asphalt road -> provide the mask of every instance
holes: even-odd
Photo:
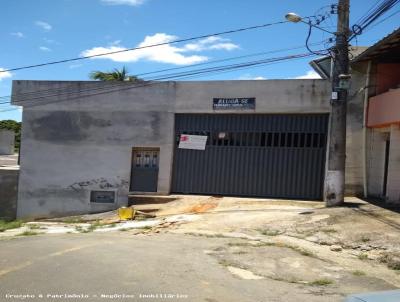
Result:
[[[211,255],[207,251],[227,243],[230,239],[198,237],[186,235],[161,234],[155,235],[134,235],[127,232],[117,232],[101,234],[91,233],[85,234],[41,235],[0,240],[0,301],[201,301],[212,302],[297,301],[340,301],[336,298],[316,296],[309,293],[301,286],[269,279],[255,280],[244,280],[234,276]]]

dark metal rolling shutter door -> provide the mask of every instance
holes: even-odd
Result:
[[[190,194],[214,194],[244,196],[253,196],[279,198],[321,199],[323,186],[328,120],[328,114],[177,114],[175,123],[176,141],[173,169],[172,192]],[[206,151],[181,149],[177,148],[180,134],[208,135]]]

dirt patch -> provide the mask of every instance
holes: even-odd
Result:
[[[256,279],[265,278],[301,285],[311,292],[315,291],[315,287],[321,287],[324,293],[329,294],[339,293],[345,295],[356,292],[361,292],[379,290],[394,289],[394,286],[380,279],[369,276],[365,272],[356,274],[352,271],[348,271],[332,262],[321,259],[312,254],[304,253],[302,247],[281,245],[277,244],[253,243],[250,241],[239,240],[230,242],[217,248],[210,255],[216,258],[219,264],[227,268],[232,273],[236,275],[243,274],[242,278],[247,279],[243,276],[255,276]],[[232,267],[235,268],[232,272]]]
[[[188,208],[185,212],[190,213],[203,213],[215,208],[219,205],[218,204],[214,202],[210,202],[206,203],[202,203]]]

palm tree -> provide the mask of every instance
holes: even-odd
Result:
[[[112,71],[106,72],[98,71],[94,71],[89,74],[90,78],[94,80],[107,81],[118,81],[139,82],[143,82],[143,80],[135,76],[128,75],[128,72],[124,65],[124,67],[120,70],[116,68]]]

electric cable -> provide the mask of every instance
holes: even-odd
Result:
[[[227,65],[210,68],[194,70],[190,72],[179,73],[173,74],[168,74],[163,76],[156,79],[151,82],[147,82],[141,83],[137,85],[130,85],[133,83],[125,82],[119,83],[125,85],[130,84],[129,87],[120,88],[112,90],[104,91],[99,93],[97,94],[102,94],[129,89],[137,88],[160,83],[159,81],[174,78],[181,78],[191,76],[195,76],[212,73],[219,72],[228,71],[252,67],[260,65],[264,65],[269,64],[296,59],[308,57],[313,56],[313,54],[305,53],[307,54],[298,54],[284,57],[272,58],[265,60],[261,60],[236,64]],[[24,103],[31,102],[36,99],[41,99],[41,103],[42,102],[47,100],[41,97],[37,98],[32,98],[27,100],[15,101],[13,103]],[[74,92],[70,90],[67,94],[75,93],[79,93],[84,92],[80,90]],[[80,95],[74,98],[94,96],[93,95]],[[14,110],[18,110],[18,108],[11,108],[13,109],[4,110],[0,111],[1,112],[9,111]],[[67,101],[75,98],[61,99],[60,101]],[[87,90],[89,91],[100,90],[99,88]],[[44,103],[36,104],[37,105],[41,105]],[[56,96],[60,96],[60,94],[56,94]],[[34,104],[28,106],[34,106]],[[104,87],[100,87],[103,89],[104,90]],[[52,103],[57,101],[53,101]]]
[[[99,54],[90,55],[73,58],[54,61],[43,63],[31,65],[0,70],[0,73],[33,68],[41,67],[51,65],[64,63],[76,61],[108,55],[138,50],[165,45],[191,41],[201,39],[229,34],[251,30],[258,29],[281,24],[287,23],[290,21],[279,21],[277,22],[269,23],[258,25],[241,28],[220,32],[192,37],[174,40],[173,41],[165,42],[149,45],[140,46],[116,51],[107,52]]]
[[[293,47],[274,50],[264,52],[260,52],[241,56],[233,57],[217,60],[194,64],[184,66],[158,70],[142,73],[137,74],[134,76],[140,77],[144,75],[156,74],[167,71],[177,70],[191,68],[195,66],[199,66],[213,64],[221,62],[229,61],[246,58],[264,55],[274,53],[304,48],[304,44],[303,46],[297,46]],[[47,92],[56,92],[54,91],[60,92],[65,91],[69,87],[65,87],[60,89],[53,89],[55,88],[50,89],[38,90],[22,93],[4,96],[0,96],[0,100],[9,99],[12,97],[16,98],[14,97],[30,96],[39,94],[43,95]],[[326,43],[326,41],[322,41],[310,44],[314,46],[319,45]],[[9,101],[5,102],[0,102],[2,104],[9,103]]]

